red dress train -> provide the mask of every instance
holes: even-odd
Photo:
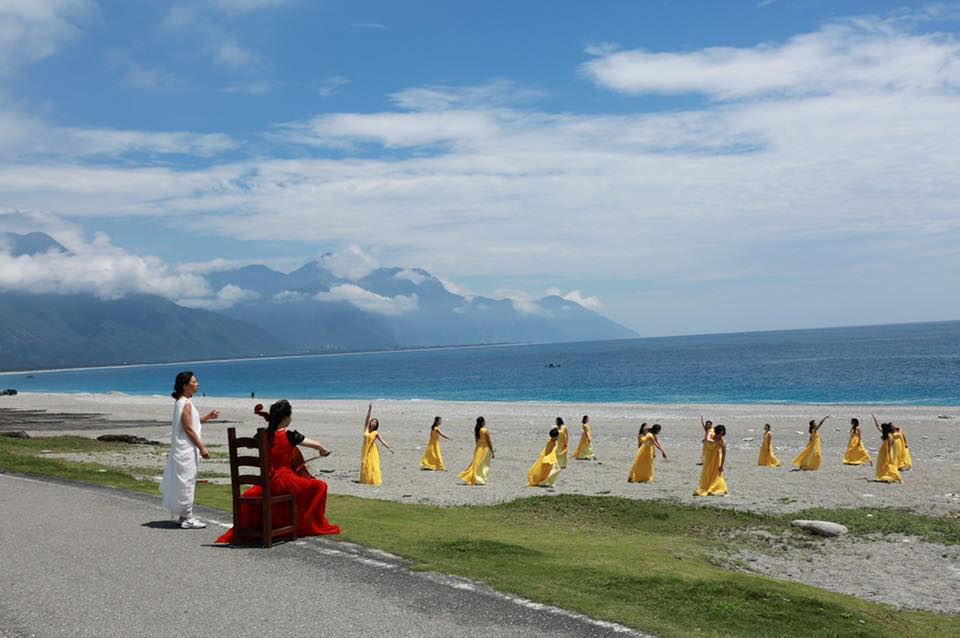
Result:
[[[273,494],[294,494],[298,516],[297,536],[327,535],[340,534],[340,528],[326,520],[325,513],[328,487],[326,483],[319,479],[300,476],[293,471],[291,465],[295,448],[288,439],[286,430],[278,430],[275,434],[270,454],[271,473],[270,478],[270,487]],[[240,517],[242,527],[258,527],[261,523],[261,512],[258,506],[243,504],[241,508]],[[272,518],[277,527],[290,524],[288,504],[275,504],[273,508]],[[228,544],[234,542],[234,530],[230,529],[214,542]],[[258,496],[261,491],[260,486],[253,486],[244,492],[244,496]]]

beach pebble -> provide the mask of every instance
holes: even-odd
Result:
[[[795,526],[815,534],[828,537],[834,537],[847,534],[849,530],[843,525],[827,521],[809,520],[798,519],[800,520],[794,520],[790,523]]]
[[[754,437],[747,437],[742,439],[745,442],[750,442],[755,440]]]

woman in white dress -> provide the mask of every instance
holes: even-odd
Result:
[[[209,459],[209,454],[201,439],[201,424],[209,420],[219,418],[219,411],[213,410],[201,418],[192,404],[191,399],[199,388],[199,383],[192,371],[183,371],[177,375],[172,396],[176,401],[174,408],[171,427],[171,444],[160,489],[163,496],[163,507],[179,518],[179,525],[185,529],[198,529],[207,526],[193,516],[193,505],[199,458]]]

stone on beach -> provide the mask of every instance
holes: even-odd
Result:
[[[820,536],[830,537],[834,537],[847,534],[848,530],[846,526],[836,523],[826,521],[812,520],[806,520],[801,519],[794,520],[790,523],[795,526]]]

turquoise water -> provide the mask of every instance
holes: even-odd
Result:
[[[872,403],[916,405],[960,405],[960,321],[934,323],[623,340],[597,342],[407,351],[58,371],[0,374],[0,386],[35,392],[119,392],[142,395],[169,394],[176,372],[189,367],[198,375],[204,392],[216,396],[248,397],[252,391],[263,397],[517,401],[701,403]]]

